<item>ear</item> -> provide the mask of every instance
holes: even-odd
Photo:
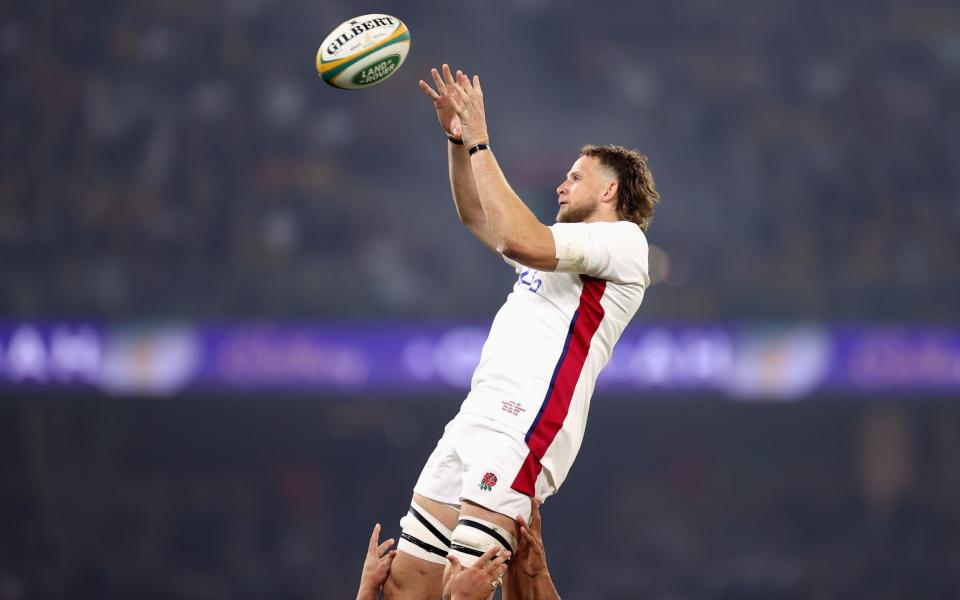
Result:
[[[616,179],[611,179],[613,180],[608,181],[601,197],[601,202],[612,202],[616,200],[619,189],[619,185]]]

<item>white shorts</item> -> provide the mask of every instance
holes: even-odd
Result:
[[[496,421],[482,416],[460,412],[447,426],[435,449],[428,458],[415,486],[414,492],[435,501],[457,505],[466,500],[511,518],[522,516],[529,522],[531,510],[529,496],[515,490],[511,487],[530,451],[521,432],[511,432]],[[537,496],[544,501],[550,492],[538,485]]]

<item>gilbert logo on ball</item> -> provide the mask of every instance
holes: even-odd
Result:
[[[322,79],[332,86],[344,89],[359,89],[379,83],[397,71],[407,56],[410,44],[410,34],[404,23],[395,17],[383,14],[366,14],[343,23],[327,36],[318,50],[316,61],[317,70]]]

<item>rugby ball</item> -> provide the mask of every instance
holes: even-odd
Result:
[[[399,69],[408,54],[410,43],[410,34],[404,23],[395,17],[383,14],[366,14],[342,23],[327,36],[317,52],[316,64],[319,75],[327,83],[340,89],[360,89],[380,83]]]

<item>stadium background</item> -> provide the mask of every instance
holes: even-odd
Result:
[[[444,139],[415,82],[443,60],[483,77],[492,143],[512,185],[545,221],[555,213],[555,188],[583,143],[621,143],[646,152],[664,200],[649,234],[655,282],[631,328],[618,373],[595,398],[584,448],[562,492],[543,508],[551,569],[564,598],[957,598],[960,589],[960,110],[960,7],[944,0],[617,3],[532,0],[480,3],[209,0],[42,2],[11,0],[0,7],[0,317],[0,598],[347,598],[354,593],[369,528],[379,519],[393,536],[419,467],[465,393],[464,369],[514,276],[459,226],[448,197]],[[360,93],[324,86],[312,70],[316,46],[334,25],[364,11],[393,13],[409,24],[413,40],[407,64],[385,83]],[[390,353],[382,347],[427,339],[432,364],[422,369],[423,352]],[[364,374],[404,359],[410,369],[367,380]]]

